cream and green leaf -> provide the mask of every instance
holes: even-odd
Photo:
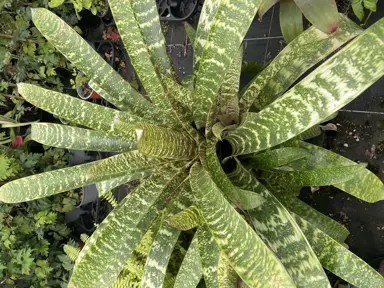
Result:
[[[141,183],[121,201],[91,235],[77,257],[68,287],[130,287],[127,266],[144,236],[153,233],[151,248],[138,276],[143,287],[196,287],[201,281],[207,287],[236,287],[242,283],[248,287],[331,287],[323,267],[354,285],[361,287],[384,287],[384,278],[342,245],[348,235],[347,229],[341,224],[320,213],[297,198],[298,193],[303,186],[332,185],[364,201],[375,202],[384,199],[384,184],[362,164],[358,164],[332,152],[303,141],[319,134],[319,123],[334,116],[339,109],[354,99],[384,74],[384,20],[380,20],[364,31],[345,16],[338,15],[339,27],[332,35],[320,31],[336,18],[334,12],[322,20],[305,5],[312,1],[294,1],[300,10],[315,25],[294,38],[269,65],[256,76],[244,90],[239,91],[242,57],[242,41],[260,5],[261,14],[278,1],[226,0],[205,1],[197,30],[187,25],[187,32],[195,52],[193,74],[179,81],[172,67],[153,0],[109,0],[110,6],[126,49],[147,95],[141,95],[100,57],[89,44],[53,13],[43,9],[34,9],[32,15],[36,28],[80,70],[91,79],[91,85],[107,100],[120,110],[107,108],[29,84],[19,84],[19,93],[31,104],[74,123],[80,127],[45,123],[32,123],[32,139],[43,144],[70,149],[105,151],[120,153],[109,158],[81,165],[34,175],[11,182],[0,187],[0,201],[10,203],[34,200],[95,183],[101,197],[117,186],[137,179]],[[331,0],[323,0],[328,7],[333,4]]]

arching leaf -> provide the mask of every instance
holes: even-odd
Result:
[[[171,216],[168,220],[168,223],[172,226],[180,230],[184,231],[192,229],[198,226],[202,223],[203,223],[203,219],[198,208],[194,205],[192,205],[181,212]]]
[[[303,17],[302,13],[296,4],[294,0],[280,0],[280,25],[282,33],[286,42],[289,43],[299,35],[303,32]]]
[[[187,22],[185,22],[184,25],[185,30],[190,42],[192,47],[194,47],[195,43],[196,35],[196,30]]]

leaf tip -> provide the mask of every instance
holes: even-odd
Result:
[[[337,22],[330,24],[328,31],[330,33],[334,33],[339,27],[340,22],[338,20]]]

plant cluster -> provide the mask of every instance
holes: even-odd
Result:
[[[141,278],[141,287],[160,287],[164,285],[169,267],[177,267],[173,287],[195,287],[202,281],[208,287],[237,287],[240,282],[250,287],[331,287],[323,267],[357,287],[384,287],[384,277],[342,245],[349,233],[345,227],[300,201],[298,194],[302,187],[332,185],[364,201],[375,202],[384,199],[384,184],[362,164],[358,164],[337,154],[303,141],[319,134],[319,124],[333,118],[339,109],[354,99],[384,74],[384,18],[364,31],[345,16],[339,15],[338,31],[328,34],[312,26],[297,37],[243,89],[238,89],[243,53],[242,41],[257,11],[259,2],[250,0],[204,1],[197,30],[187,25],[187,32],[194,50],[194,72],[179,82],[168,55],[155,4],[148,0],[110,0],[109,4],[131,62],[151,101],[144,97],[127,82],[65,22],[47,9],[33,9],[32,18],[39,31],[79,69],[90,79],[90,86],[120,110],[99,106],[64,94],[26,83],[17,85],[21,95],[33,105],[90,129],[45,123],[33,123],[31,138],[45,145],[63,148],[118,152],[115,156],[90,163],[30,176],[0,186],[0,200],[7,203],[17,203],[39,199],[94,183],[102,194],[123,183],[137,179],[145,179],[117,205],[86,242],[77,256],[68,287],[125,287],[131,283],[125,277],[124,267],[148,231],[155,231]],[[177,261],[172,257],[180,238],[187,241],[185,256]]]
[[[73,209],[76,203],[78,195],[70,192],[25,203],[13,204],[0,203],[0,287],[66,287],[73,264],[63,251],[62,246],[68,238],[71,231],[64,223],[64,213]],[[65,167],[67,165],[68,155],[63,149],[49,149],[42,153],[29,153],[23,145],[14,150],[2,145],[0,157],[0,184],[25,176]]]

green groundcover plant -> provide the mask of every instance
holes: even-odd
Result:
[[[384,287],[383,277],[342,245],[348,234],[345,227],[304,204],[297,197],[300,187],[332,185],[369,203],[384,199],[383,183],[362,164],[358,164],[334,153],[302,141],[318,133],[318,124],[329,119],[342,107],[355,98],[384,74],[384,20],[379,21],[364,31],[344,16],[339,16],[339,29],[330,35],[311,27],[297,37],[243,90],[239,92],[239,80],[242,58],[242,41],[257,11],[260,1],[243,0],[205,1],[196,33],[189,25],[187,29],[194,51],[194,72],[179,84],[167,53],[154,0],[110,0],[109,4],[131,61],[151,101],[141,95],[125,81],[74,31],[54,14],[44,9],[33,9],[33,22],[43,35],[80,70],[91,79],[90,86],[120,110],[103,107],[30,84],[19,84],[19,91],[27,101],[47,111],[92,129],[42,123],[32,123],[32,139],[44,144],[64,148],[120,152],[117,156],[86,164],[31,176],[8,183],[0,188],[0,201],[12,203],[34,200],[96,182],[101,194],[122,183],[141,178],[146,179],[120,203],[95,230],[77,257],[69,287],[110,287],[122,276],[121,272],[145,234],[161,221],[146,261],[141,281],[141,287],[162,287],[172,253],[180,235],[192,232],[192,239],[178,270],[173,287],[194,287],[203,279],[207,287],[236,287],[240,280],[249,287],[330,287],[324,268],[359,287]],[[343,48],[290,88],[301,75],[345,43]]]

